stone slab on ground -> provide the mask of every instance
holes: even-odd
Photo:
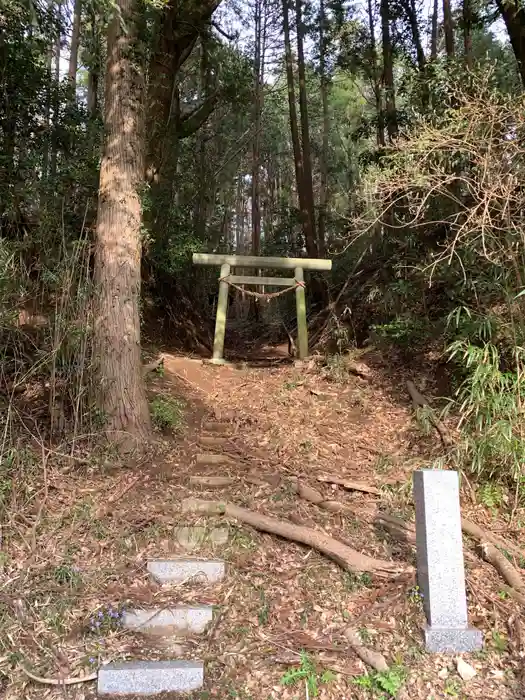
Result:
[[[180,545],[186,549],[191,550],[205,544],[209,544],[213,546],[223,546],[227,544],[229,537],[229,528],[225,527],[211,528],[203,526],[180,526],[175,529],[175,536]]]
[[[206,628],[213,620],[213,607],[208,605],[198,606],[190,606],[183,605],[175,607],[165,608],[133,609],[124,612],[122,621],[125,628],[136,631],[152,634],[163,635],[186,634],[199,634],[204,632]]]
[[[204,680],[204,667],[201,661],[174,661],[136,661],[111,663],[101,667],[99,671],[97,692],[99,696],[124,696],[128,695],[151,696],[162,693],[171,692],[187,693],[202,688]]]
[[[462,652],[479,650],[482,645],[482,633],[468,627],[460,505],[458,473],[454,471],[436,470],[420,470],[413,473],[413,494],[416,519],[417,576],[428,626],[424,631],[427,650],[433,652]]]
[[[211,583],[220,582],[224,578],[225,572],[225,564],[223,560],[187,559],[179,558],[177,559],[152,560],[147,563],[147,569],[151,577],[157,582],[161,584],[176,583],[180,583],[194,579],[199,580],[206,580]]]

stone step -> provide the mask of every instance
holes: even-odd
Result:
[[[147,569],[150,575],[159,584],[180,583],[193,580],[214,583],[222,581],[225,574],[225,564],[223,560],[188,559],[176,558],[177,559],[156,560],[152,560],[147,563]]]
[[[225,454],[218,454],[209,452],[211,453],[203,453],[197,454],[195,458],[195,462],[197,466],[204,466],[227,465],[234,465],[234,460],[229,455]]]
[[[221,527],[211,528],[203,526],[180,526],[175,529],[175,536],[179,544],[187,550],[191,551],[201,546],[208,545],[212,547],[217,547],[224,546],[228,543],[229,535],[229,528],[225,527]]]
[[[202,688],[204,680],[204,664],[200,661],[187,661],[172,660],[168,661],[135,661],[111,663],[101,667],[98,674],[98,686],[97,690],[99,696],[152,696],[170,692],[187,693]]]
[[[214,435],[208,436],[204,435],[199,437],[199,443],[202,447],[215,448],[224,446],[228,444],[229,438],[225,436],[219,435]]]
[[[156,635],[173,635],[202,634],[213,619],[213,607],[209,605],[195,606],[182,605],[169,608],[132,609],[124,612],[122,622],[124,627],[129,630]]]

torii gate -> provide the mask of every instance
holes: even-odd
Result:
[[[308,356],[308,334],[307,330],[304,270],[328,271],[332,270],[332,261],[327,259],[243,256],[237,255],[193,253],[193,264],[200,265],[220,265],[219,292],[216,313],[215,330],[212,363],[217,364],[224,364],[223,353],[228,301],[229,285],[245,284],[254,286],[258,285],[284,287],[283,293],[287,291],[295,290],[296,300],[298,346],[298,355],[301,360]],[[230,274],[231,267],[256,268],[294,269],[294,278],[247,276],[238,276]]]

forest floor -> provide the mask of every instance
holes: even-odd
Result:
[[[168,593],[149,581],[144,564],[149,557],[180,553],[174,530],[178,525],[224,523],[223,517],[182,514],[181,500],[191,497],[225,501],[284,520],[315,526],[370,556],[414,564],[414,548],[378,532],[360,513],[380,509],[412,521],[411,478],[413,470],[427,464],[440,448],[433,435],[425,436],[415,422],[404,379],[418,379],[388,365],[374,351],[366,356],[366,376],[351,375],[339,364],[321,370],[316,362],[215,367],[185,356],[165,354],[164,370],[148,376],[150,398],[177,397],[183,417],[174,431],[161,432],[152,457],[118,466],[112,455],[68,459],[64,448],[27,456],[25,473],[12,491],[0,570],[0,690],[6,700],[53,698],[85,699],[96,697],[94,683],[58,687],[31,680],[22,667],[45,680],[90,674],[104,661],[145,656],[144,642],[114,625],[121,604],[168,602]],[[484,632],[484,651],[462,656],[476,672],[468,682],[461,679],[453,656],[426,654],[422,644],[423,611],[413,576],[382,578],[366,574],[350,574],[318,552],[229,519],[230,541],[220,553],[229,567],[223,584],[202,590],[198,602],[217,604],[219,613],[210,633],[181,649],[186,656],[206,659],[206,690],[196,698],[260,700],[314,697],[299,672],[295,684],[289,670],[312,667],[305,675],[318,674],[320,699],[333,700],[397,697],[403,700],[449,698],[523,698],[525,639],[523,610],[505,594],[499,574],[466,543],[466,570],[470,623]],[[462,513],[486,529],[506,536],[525,550],[525,540],[515,524],[525,520],[525,509],[514,512],[511,528],[507,510],[480,503],[472,487],[462,494]],[[230,439],[221,449],[231,458],[227,465],[196,467],[202,423],[210,418],[231,424]],[[383,654],[391,669],[384,675],[373,674],[349,647],[344,631],[357,628],[366,645]],[[356,516],[328,512],[299,497],[294,486],[300,483],[350,507]],[[190,474],[233,477],[229,487],[212,491],[189,486]],[[316,479],[327,474],[365,483],[378,490],[378,494],[348,490]],[[195,601],[195,592],[181,585],[178,601]],[[151,658],[165,655],[167,648],[147,648]]]

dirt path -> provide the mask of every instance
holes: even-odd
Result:
[[[341,367],[324,376],[312,365],[255,368],[215,367],[187,358],[165,355],[164,376],[154,374],[148,380],[152,401],[174,397],[185,400],[184,421],[173,434],[161,435],[153,458],[117,469],[98,465],[49,463],[46,509],[37,527],[29,514],[14,520],[10,559],[3,568],[3,623],[6,642],[1,652],[7,699],[63,697],[59,691],[28,683],[12,652],[41,675],[81,675],[106,660],[146,654],[141,640],[111,628],[102,635],[89,629],[92,617],[111,606],[142,603],[162,605],[168,594],[148,580],[143,562],[149,557],[175,555],[183,551],[175,534],[180,526],[224,524],[224,518],[182,513],[181,504],[185,498],[222,499],[269,516],[316,526],[369,556],[413,563],[413,552],[407,545],[379,535],[361,514],[380,507],[401,517],[410,518],[410,473],[428,457],[428,447],[413,423],[408,398],[404,404],[373,370],[367,380],[347,375],[341,383]],[[388,697],[388,688],[403,700],[426,700],[449,697],[517,699],[523,658],[522,628],[516,604],[501,595],[502,583],[492,568],[474,556],[467,559],[470,622],[485,631],[486,650],[465,658],[478,672],[468,683],[461,680],[451,657],[426,655],[421,644],[422,607],[412,581],[406,578],[377,579],[367,574],[349,574],[317,552],[231,521],[227,523],[231,535],[219,554],[229,562],[225,584],[202,591],[201,602],[220,606],[217,621],[209,635],[182,650],[183,654],[206,659],[206,690],[198,698],[258,700],[314,697],[312,687],[307,696],[304,679],[317,675],[320,699],[332,700]],[[367,669],[349,648],[344,634],[349,626],[358,628],[365,643],[384,654],[392,670],[381,677],[365,676]],[[291,486],[295,480],[318,489],[328,499],[340,501],[358,514],[354,517],[325,511],[298,497]],[[379,495],[348,490],[316,480],[326,472],[378,488]],[[234,483],[219,491],[191,485],[190,476],[230,476]],[[225,433],[214,441],[204,427],[211,420],[225,424]],[[486,526],[489,513],[466,502],[469,516]],[[68,693],[74,699],[95,697],[88,683]],[[198,456],[209,452],[229,458],[220,465],[200,460]],[[179,602],[191,602],[192,591],[182,586],[177,592]],[[203,546],[201,555],[217,554],[216,548]],[[154,659],[159,651],[152,647],[147,653]]]

